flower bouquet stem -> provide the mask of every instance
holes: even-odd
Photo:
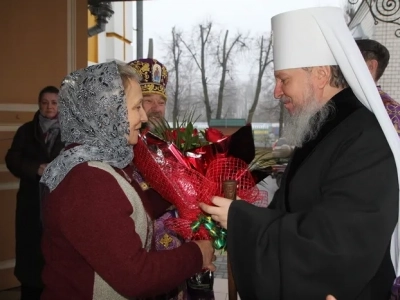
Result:
[[[229,253],[227,253],[227,259],[228,281],[228,292],[229,300],[237,300],[237,291],[233,277],[229,258]],[[227,180],[223,182],[223,189],[225,198],[227,198],[232,200],[236,200],[237,181],[233,180]]]

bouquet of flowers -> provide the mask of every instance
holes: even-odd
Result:
[[[213,222],[210,216],[204,215],[199,207],[200,202],[211,204],[212,196],[223,196],[223,182],[228,179],[237,181],[237,195],[245,201],[252,203],[262,200],[266,200],[267,195],[256,188],[255,181],[251,173],[252,162],[255,154],[255,149],[251,126],[247,125],[241,128],[231,136],[225,136],[219,131],[213,128],[209,128],[202,132],[194,128],[192,120],[193,115],[191,113],[188,118],[171,128],[166,121],[155,125],[154,129],[143,134],[135,148],[135,154],[134,163],[149,185],[175,206],[178,212],[179,217],[166,220],[166,225],[186,240],[201,239],[213,239],[215,249],[224,249],[226,241],[226,231]]]

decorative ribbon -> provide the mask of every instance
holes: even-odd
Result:
[[[211,216],[199,215],[198,219],[191,224],[191,228],[193,232],[197,232],[200,228],[202,225],[206,229],[213,240],[213,247],[217,250],[225,250],[226,246],[227,233],[226,230],[217,225],[212,219]]]

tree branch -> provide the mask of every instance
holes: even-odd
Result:
[[[188,44],[180,37],[180,39],[185,47],[189,52],[193,58],[196,64],[200,71],[202,70],[202,69],[197,59],[197,57],[195,53],[193,53],[193,52],[190,48]]]
[[[207,34],[204,40],[204,44],[203,44],[204,46],[207,42],[211,31],[212,25],[211,21],[207,26],[206,28],[208,29]],[[201,24],[200,26],[202,28],[203,28]]]

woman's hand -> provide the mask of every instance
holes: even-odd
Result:
[[[200,208],[205,212],[211,215],[212,219],[220,224],[223,228],[227,229],[228,215],[229,208],[232,202],[232,200],[216,196],[212,198],[212,203],[216,206],[205,205],[207,204],[201,203],[200,204]]]
[[[198,241],[194,241],[199,247],[201,251],[203,258],[203,269],[207,269],[213,272],[217,269],[213,263],[216,259],[216,257],[214,254],[215,250],[212,245],[211,241],[204,240],[200,240]]]

